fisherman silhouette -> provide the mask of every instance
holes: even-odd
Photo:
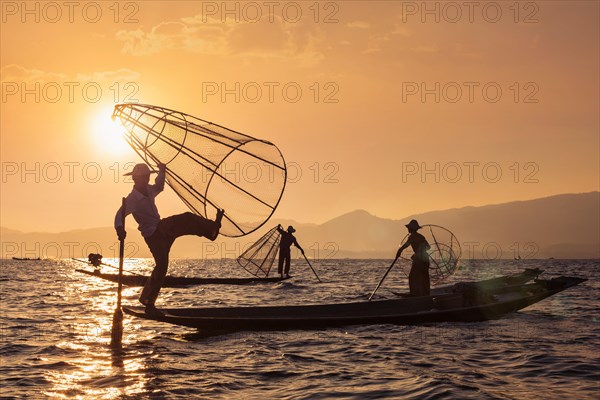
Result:
[[[156,265],[150,277],[146,282],[139,299],[145,306],[146,313],[152,315],[161,315],[162,313],[156,309],[155,304],[166,275],[168,267],[170,249],[176,238],[186,235],[204,236],[213,242],[218,236],[224,211],[218,209],[215,221],[210,220],[189,212],[161,219],[155,204],[155,197],[164,189],[166,165],[158,163],[158,174],[153,185],[149,184],[150,174],[157,171],[151,171],[145,163],[135,164],[133,171],[123,176],[132,176],[134,183],[133,189],[126,199],[125,204],[126,215],[132,214],[137,223],[138,227],[154,258]],[[127,235],[122,223],[122,211],[120,207],[115,216],[115,227],[119,240],[124,239]]]
[[[289,278],[290,277],[289,273],[291,261],[291,245],[294,244],[304,255],[304,251],[298,243],[294,235],[295,230],[292,225],[288,227],[287,231],[283,230],[281,225],[278,225],[277,229],[281,235],[280,246],[279,251],[278,272],[282,278],[284,274],[283,266],[285,262],[285,276]]]
[[[400,258],[402,251],[411,246],[414,253],[412,257],[412,266],[409,275],[409,282],[410,294],[413,296],[426,296],[430,294],[429,257],[427,251],[431,248],[424,236],[417,232],[421,227],[416,220],[412,219],[406,226],[410,234],[407,240],[397,251],[396,258]]]

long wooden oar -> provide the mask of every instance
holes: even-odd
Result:
[[[120,237],[119,258],[119,275],[118,284],[117,303],[115,311],[113,315],[113,322],[111,334],[111,347],[114,349],[119,349],[122,347],[123,325],[123,312],[121,308],[122,277],[123,273],[125,239]],[[121,216],[123,229],[125,229],[126,203],[126,199],[122,198]]]
[[[320,283],[322,283],[322,282],[316,272],[312,266],[310,262],[307,258],[304,253],[302,253],[304,257],[304,258],[308,264],[310,268]]]
[[[124,270],[123,268],[123,272],[139,276],[146,277],[146,275],[134,272],[129,270]],[[75,258],[70,258],[73,260],[90,265],[93,265],[88,261],[86,261],[81,259]],[[119,267],[114,266],[103,262],[100,263],[100,264],[114,269],[119,270]]]
[[[388,269],[376,287],[370,296],[369,295],[368,301],[371,301],[372,298],[376,292],[382,284],[389,273],[398,259],[398,257],[396,257],[393,261]]]

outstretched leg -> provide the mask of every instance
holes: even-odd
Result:
[[[214,241],[218,236],[224,211],[222,210],[218,210],[216,219],[213,221],[189,212],[168,217],[160,221],[161,229],[173,240],[181,236],[188,235],[193,235],[205,237],[212,241]]]
[[[224,214],[223,210],[219,210],[215,222],[189,212],[169,217],[161,220],[155,233],[151,236],[145,239],[152,253],[156,265],[150,277],[146,282],[139,299],[142,304],[146,305],[146,309],[154,309],[154,304],[158,296],[168,270],[169,256],[170,249],[175,239],[181,236],[188,235],[194,235],[206,237],[212,241],[217,238],[221,225],[221,220]]]

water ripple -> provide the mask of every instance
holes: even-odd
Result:
[[[483,279],[537,266],[554,275],[575,275],[590,278],[586,283],[500,320],[477,323],[455,324],[449,323],[414,326],[372,325],[312,331],[268,332],[198,332],[184,328],[126,317],[124,353],[112,353],[108,347],[112,314],[115,306],[115,285],[75,273],[75,264],[67,260],[37,262],[25,270],[18,262],[2,261],[0,329],[0,397],[71,397],[95,399],[187,398],[376,399],[380,398],[449,399],[597,398],[600,378],[600,319],[599,315],[600,273],[598,261],[535,260],[466,262],[455,279]],[[177,307],[221,305],[295,304],[365,300],[387,265],[387,260],[329,260],[315,266],[325,283],[317,285],[309,269],[296,267],[293,280],[270,285],[220,286],[163,289],[159,302]],[[225,270],[229,276],[245,276],[233,261],[178,260],[173,262],[169,273],[190,276],[220,276]],[[379,295],[391,298],[391,291],[406,291],[406,278],[393,272]],[[151,269],[150,260],[128,260],[127,269],[146,273]],[[125,288],[122,300],[127,304],[136,304],[139,288]]]

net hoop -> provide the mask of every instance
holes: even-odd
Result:
[[[256,231],[270,219],[282,199],[287,181],[287,169],[284,157],[279,148],[272,143],[178,111],[146,104],[119,104],[114,108],[113,119],[118,119],[126,131],[124,135],[126,141],[147,164],[167,164],[167,182],[191,211],[206,218],[212,219],[219,208],[225,209],[221,231],[222,236],[239,237]],[[241,163],[246,166],[252,163],[258,164],[259,178],[256,182],[249,179],[229,178],[227,166],[228,161],[237,167]]]
[[[430,262],[429,271],[431,284],[436,284],[445,280],[456,271],[462,252],[460,244],[455,235],[448,229],[438,225],[430,224],[422,225],[420,233],[429,238],[430,249],[428,252]],[[407,278],[411,268],[409,262],[401,263],[401,271]],[[409,251],[401,254],[401,260],[412,262],[410,256],[413,252]],[[402,244],[406,243],[410,233],[402,239]]]
[[[274,227],[254,243],[237,258],[237,263],[249,273],[256,277],[268,277],[278,251],[279,244],[281,239],[281,234],[276,226]]]

